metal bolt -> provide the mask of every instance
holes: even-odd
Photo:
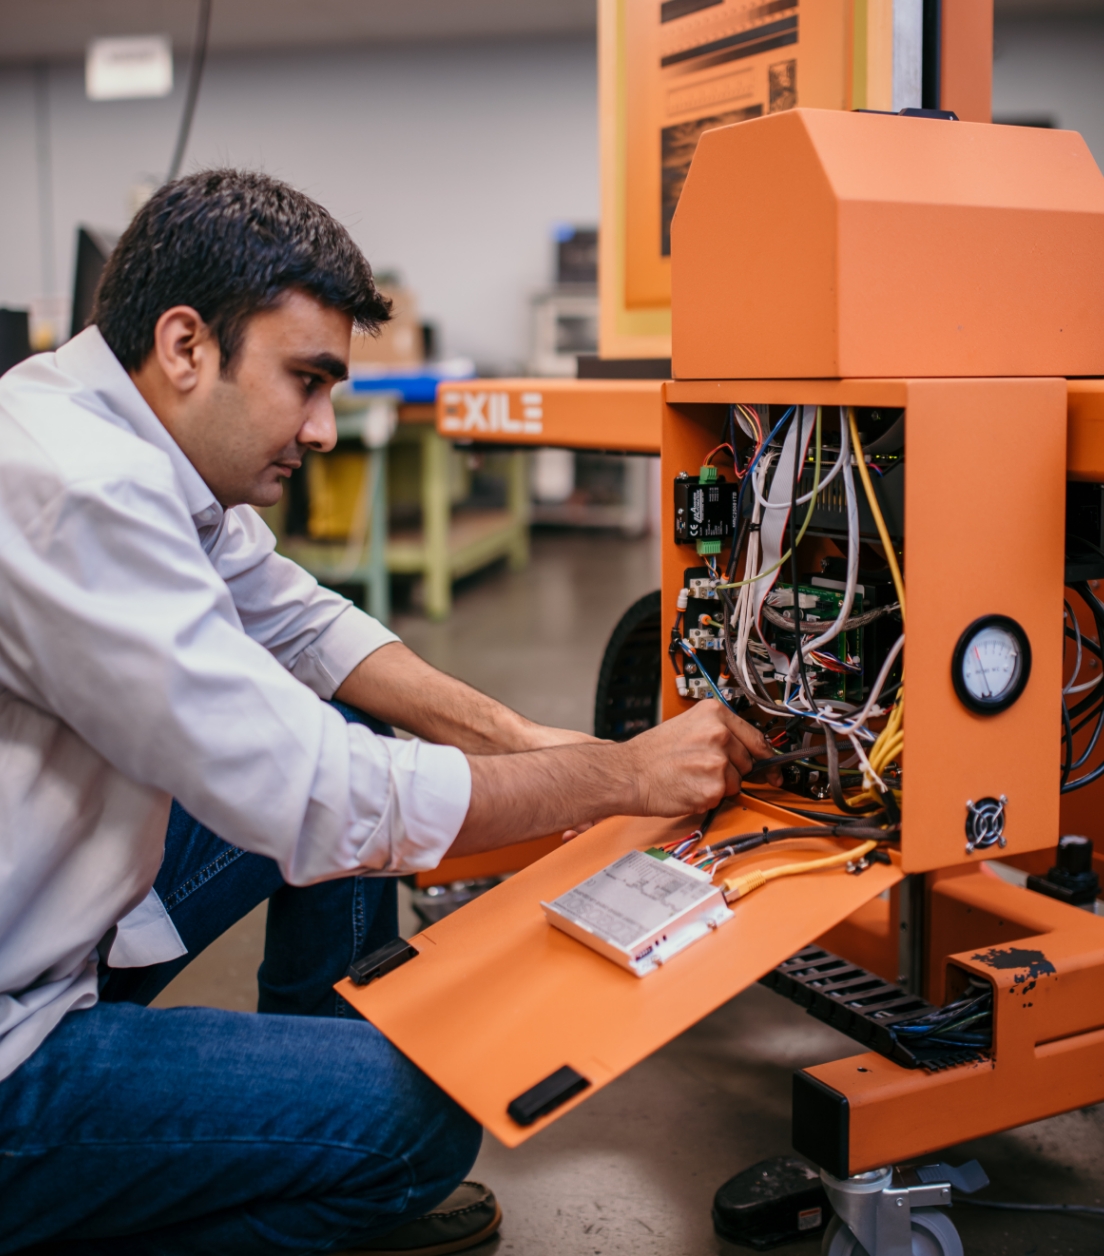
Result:
[[[904,1206],[904,1200],[898,1196],[896,1203],[897,1207],[900,1208]]]

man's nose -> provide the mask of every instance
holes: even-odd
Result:
[[[299,444],[320,452],[332,450],[337,440],[336,418],[331,400],[327,397],[311,407],[306,421],[298,434]]]

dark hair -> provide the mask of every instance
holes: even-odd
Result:
[[[107,263],[97,289],[90,319],[126,370],[138,370],[153,349],[156,320],[174,304],[193,307],[217,335],[223,372],[228,370],[239,348],[250,317],[275,306],[290,289],[305,290],[325,305],[351,315],[356,326],[372,332],[390,317],[391,302],[377,291],[370,266],[343,226],[317,203],[285,183],[256,172],[216,168],[166,183],[147,201],[121,237]]]

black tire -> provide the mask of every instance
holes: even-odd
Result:
[[[659,723],[659,691],[663,652],[660,591],[656,590],[638,599],[624,614],[614,629],[604,654],[597,684],[594,725],[596,737],[622,742]]]

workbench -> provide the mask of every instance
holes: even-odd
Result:
[[[529,500],[527,454],[521,450],[491,455],[503,463],[507,488],[503,508],[469,509],[456,502],[453,442],[437,434],[433,404],[399,404],[397,425],[389,443],[373,450],[358,439],[364,414],[347,404],[338,418],[339,454],[354,451],[364,459],[346,536],[337,540],[326,528],[322,537],[289,535],[286,523],[287,502],[262,513],[277,536],[279,551],[299,563],[325,585],[364,585],[364,608],[385,622],[389,617],[388,575],[421,575],[424,580],[424,607],[430,619],[446,619],[450,611],[452,582],[504,557],[513,571],[524,569],[529,557]],[[408,471],[414,462],[414,491],[420,524],[388,528],[388,504],[394,494],[396,463]]]

